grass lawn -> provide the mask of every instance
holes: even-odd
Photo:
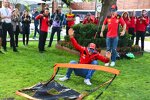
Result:
[[[23,46],[21,41],[18,48],[19,52],[20,53],[15,53],[8,47],[8,52],[5,53],[7,54],[0,54],[0,99],[5,98],[9,98],[11,97],[16,99],[17,100],[24,100],[24,98],[20,97],[15,94],[15,91],[26,87],[29,87],[39,82],[46,81],[49,79],[53,72],[53,65],[56,63],[66,63],[73,59],[77,61],[79,57],[70,53],[56,49],[54,45],[55,43],[54,41],[52,48],[47,48],[47,45],[46,48],[47,52],[43,53],[39,53],[37,48],[38,42],[29,42],[29,46]],[[150,79],[149,75],[150,69],[150,54],[148,53],[144,53],[144,56],[136,57],[136,59],[130,59],[132,60],[126,59],[118,60],[115,68],[120,70],[122,72],[121,73],[104,93],[101,97],[102,100],[149,100],[150,96]],[[104,77],[100,77],[101,73],[100,71],[96,71],[94,75],[90,81],[94,84],[90,87],[91,86],[86,86],[83,82],[83,78],[82,78],[72,75],[72,78],[68,81],[62,83],[72,88],[77,90],[81,89],[83,90],[97,85],[100,80]],[[85,98],[85,100],[94,100],[95,95],[98,95],[99,91],[98,91]],[[59,74],[60,75],[64,75],[66,71],[66,69],[62,69]],[[57,80],[60,76],[57,76],[56,79]]]

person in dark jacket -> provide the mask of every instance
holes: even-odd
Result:
[[[22,17],[22,24],[23,38],[23,45],[28,45],[29,38],[30,30],[31,17],[29,16],[28,11],[25,11]],[[26,44],[25,41],[25,36],[26,38]]]
[[[60,35],[61,31],[64,18],[64,13],[63,15],[60,8],[58,8],[55,13],[53,13],[51,17],[52,23],[52,30],[49,43],[48,47],[51,47],[53,40],[55,32],[57,32],[57,42],[61,41],[60,40]]]
[[[38,14],[39,16],[39,13],[36,8],[34,8],[34,12],[32,16],[32,18],[34,21],[34,26],[35,26],[33,39],[36,39],[36,33],[38,32],[39,34],[39,28],[38,30],[39,22],[39,21],[35,19]]]
[[[22,31],[20,23],[21,21],[21,17],[19,12],[17,8],[12,12],[11,20],[13,21],[11,23],[13,27],[13,31],[15,36],[15,46],[18,47],[18,37],[20,32]]]
[[[2,27],[1,16],[1,12],[0,15],[0,53],[3,54],[2,50],[1,52],[2,44]]]
[[[50,24],[49,23],[50,19],[49,18],[49,9],[47,8],[45,9],[43,14],[39,14],[35,19],[38,20],[40,20],[40,31],[39,38],[39,42],[38,49],[39,47],[39,52],[42,53],[45,51],[45,47],[44,49],[45,45],[45,44],[48,32],[48,28]]]
[[[99,60],[105,63],[108,63],[111,57],[111,53],[109,52],[106,53],[106,57],[102,55],[97,51],[96,50],[96,45],[94,43],[90,43],[88,47],[84,47],[78,44],[73,35],[74,33],[74,31],[71,27],[69,30],[69,35],[72,43],[75,48],[80,52],[80,56],[79,63],[82,64],[91,64],[98,65],[98,61],[96,60]],[[85,79],[84,78],[84,83],[88,85],[92,85],[90,81],[91,78],[95,71],[96,70],[82,69],[78,69],[68,68],[66,75],[67,76],[65,76],[61,78],[59,78],[60,81],[64,81],[69,79],[71,75],[72,71],[74,71],[75,75],[84,77]],[[72,60],[74,61],[69,62],[72,64],[76,64],[79,62]]]

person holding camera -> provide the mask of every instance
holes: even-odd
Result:
[[[139,43],[139,38],[141,38],[141,50],[144,51],[144,42],[146,30],[146,28],[149,23],[149,19],[147,13],[147,11],[146,10],[142,10],[141,16],[137,18],[136,27],[136,43],[134,44],[138,45]]]
[[[53,39],[55,32],[57,32],[57,42],[60,41],[60,33],[62,28],[62,24],[64,19],[64,14],[61,13],[61,9],[59,7],[54,14],[53,13],[51,17],[52,23],[52,30],[49,43],[48,47],[51,47]]]
[[[28,12],[29,11],[24,11],[24,13],[22,17],[22,23],[23,37],[23,45],[28,45],[29,37],[30,32],[30,28],[31,18]],[[26,38],[26,44],[25,41],[25,36]]]
[[[45,8],[43,14],[39,14],[38,17],[37,15],[35,19],[38,20],[40,20],[40,30],[39,39],[39,43],[38,48],[40,53],[43,53],[45,50],[44,46],[45,48],[45,44],[48,32],[48,28],[50,25],[49,13],[49,9],[47,8]]]

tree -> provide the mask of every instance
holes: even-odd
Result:
[[[116,4],[117,0],[101,0],[102,5],[102,9],[100,15],[100,24],[101,26],[106,16],[108,16],[110,13],[110,9],[111,5]]]

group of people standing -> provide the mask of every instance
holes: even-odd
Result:
[[[7,32],[9,33],[10,39],[10,47],[12,47],[14,52],[15,52],[19,51],[17,50],[18,44],[18,39],[19,33],[22,33],[23,35],[23,45],[28,45],[30,30],[31,17],[29,15],[28,11],[24,11],[23,15],[21,17],[19,10],[16,8],[12,11],[9,6],[9,2],[8,0],[4,0],[3,2],[3,6],[0,10],[0,38],[1,38],[0,41],[1,41],[0,44],[0,52],[3,53],[1,50],[1,43],[4,50],[5,51],[7,51]],[[21,24],[22,22],[22,26]],[[26,37],[26,41],[25,39]]]
[[[139,45],[139,40],[141,37],[141,50],[144,51],[144,41],[147,25],[149,24],[149,20],[148,13],[146,10],[142,10],[141,15],[142,16],[135,16],[135,12],[134,11],[129,14],[128,12],[124,12],[122,15],[123,18],[127,26],[126,29],[127,32],[132,35],[131,39],[134,40],[134,37],[136,37],[136,41],[135,44],[138,45]]]

